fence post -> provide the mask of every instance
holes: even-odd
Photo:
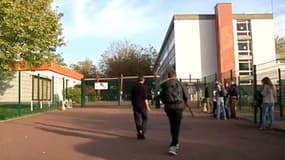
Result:
[[[155,101],[155,105],[157,109],[160,108],[160,93],[159,95],[160,88],[160,84],[158,76],[156,74],[155,79],[155,89],[154,93]]]
[[[253,88],[254,98],[254,102],[256,99],[257,94],[256,96],[257,93],[257,80],[256,69],[256,65],[253,65]],[[254,107],[254,122],[256,125],[257,121],[257,106],[256,105],[252,106]]]
[[[83,78],[81,81],[81,107],[84,107],[86,102],[85,101],[85,93],[86,95],[85,91],[86,91],[85,81]]]
[[[215,81],[219,80],[218,79],[218,76],[216,71],[215,76]]]
[[[199,85],[199,80],[198,78],[196,82],[197,84],[196,88],[197,96],[197,108],[199,108],[201,104],[200,103],[200,91],[199,87],[200,83]]]
[[[232,82],[233,76],[233,70],[231,68],[230,73],[230,79]]]
[[[278,73],[279,87],[279,93],[278,97],[280,109],[280,117],[283,117],[283,112],[282,97],[282,87],[281,74],[281,70],[282,69],[278,68]]]
[[[65,79],[63,76],[62,83],[63,90],[62,88],[63,100],[61,101],[64,101],[66,97],[65,83]]]
[[[56,103],[55,102],[55,95],[54,88],[55,90],[54,83],[55,85],[54,81],[54,79],[55,81],[54,76],[52,76],[52,104]]]
[[[121,90],[120,86],[121,84],[121,80],[119,77],[117,80],[117,84],[118,88],[117,86],[118,90],[117,92],[118,102],[119,107],[121,104]]]
[[[68,95],[69,97],[68,92],[68,79],[66,79],[65,82],[65,87],[66,85],[65,90],[65,98],[68,99],[69,98]]]
[[[21,70],[19,70],[18,73],[18,114],[20,117],[21,113]]]
[[[37,87],[37,93],[38,105],[40,108],[40,75],[38,72],[38,75],[37,79],[38,77],[37,82],[38,82]]]
[[[240,90],[241,92],[240,81],[240,76],[238,76],[238,86],[239,96],[238,107],[240,112],[241,110],[241,98],[242,100],[241,96],[241,94]]]

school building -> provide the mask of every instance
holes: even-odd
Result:
[[[206,76],[227,72],[231,70],[246,82],[252,74],[253,65],[262,64],[266,62],[275,60],[274,23],[272,13],[256,14],[236,14],[232,12],[232,3],[218,3],[215,8],[215,14],[194,14],[174,15],[171,21],[162,45],[154,68],[156,73],[165,79],[167,70],[171,67],[175,67],[178,77],[183,79],[196,78],[200,79]]]
[[[82,74],[64,66],[52,62],[39,67],[29,68],[23,63],[19,63],[18,71],[12,72],[12,78],[6,81],[1,80],[0,103],[19,103],[17,102],[26,103],[39,102],[51,103],[56,102],[54,103],[62,102],[66,97],[67,92],[67,88],[82,84],[81,83],[81,79],[84,77]]]

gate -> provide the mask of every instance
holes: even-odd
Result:
[[[87,78],[83,80],[82,79],[81,92],[81,105],[82,107],[88,105],[95,105],[99,102],[109,101],[114,102],[118,102],[118,105],[121,105],[122,102],[129,102],[131,97],[131,90],[133,86],[137,83],[137,76],[125,76],[121,75],[121,77],[105,78],[101,78],[97,76],[97,78]],[[157,102],[155,102],[155,97],[158,97],[159,83],[159,79],[154,76],[150,75],[151,76],[144,76],[145,80],[145,84],[147,88],[148,99],[155,103],[157,107]]]
[[[181,79],[181,81],[187,89],[188,93],[190,97],[190,105],[193,106],[200,107],[201,97],[202,99],[202,93],[200,89],[201,83],[199,79]]]

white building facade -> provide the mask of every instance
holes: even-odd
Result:
[[[155,67],[156,74],[166,78],[167,69],[175,68],[177,73],[177,77],[184,79],[195,78],[199,79],[217,73],[222,73],[230,71],[237,71],[235,76],[247,77],[252,75],[252,67],[254,64],[258,65],[275,59],[274,27],[273,14],[232,14],[232,3],[221,3],[216,5],[216,11],[214,15],[174,15],[169,27],[160,50],[158,58]]]

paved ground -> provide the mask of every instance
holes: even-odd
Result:
[[[181,138],[181,149],[178,156],[174,157],[167,154],[167,148],[170,139],[168,121],[162,109],[153,109],[150,114],[149,127],[146,141],[137,141],[132,114],[130,108],[107,107],[103,108],[99,107],[91,108],[76,108],[69,110],[46,113],[22,119],[0,123],[0,160],[17,160],[21,159],[30,160],[132,160],[165,160],[169,159],[186,160],[258,160],[284,160],[285,156],[284,148],[285,146],[285,133],[270,130],[266,131],[259,131],[253,124],[243,120],[216,120],[206,114],[196,112],[195,118],[193,118],[186,112],[182,123]]]

